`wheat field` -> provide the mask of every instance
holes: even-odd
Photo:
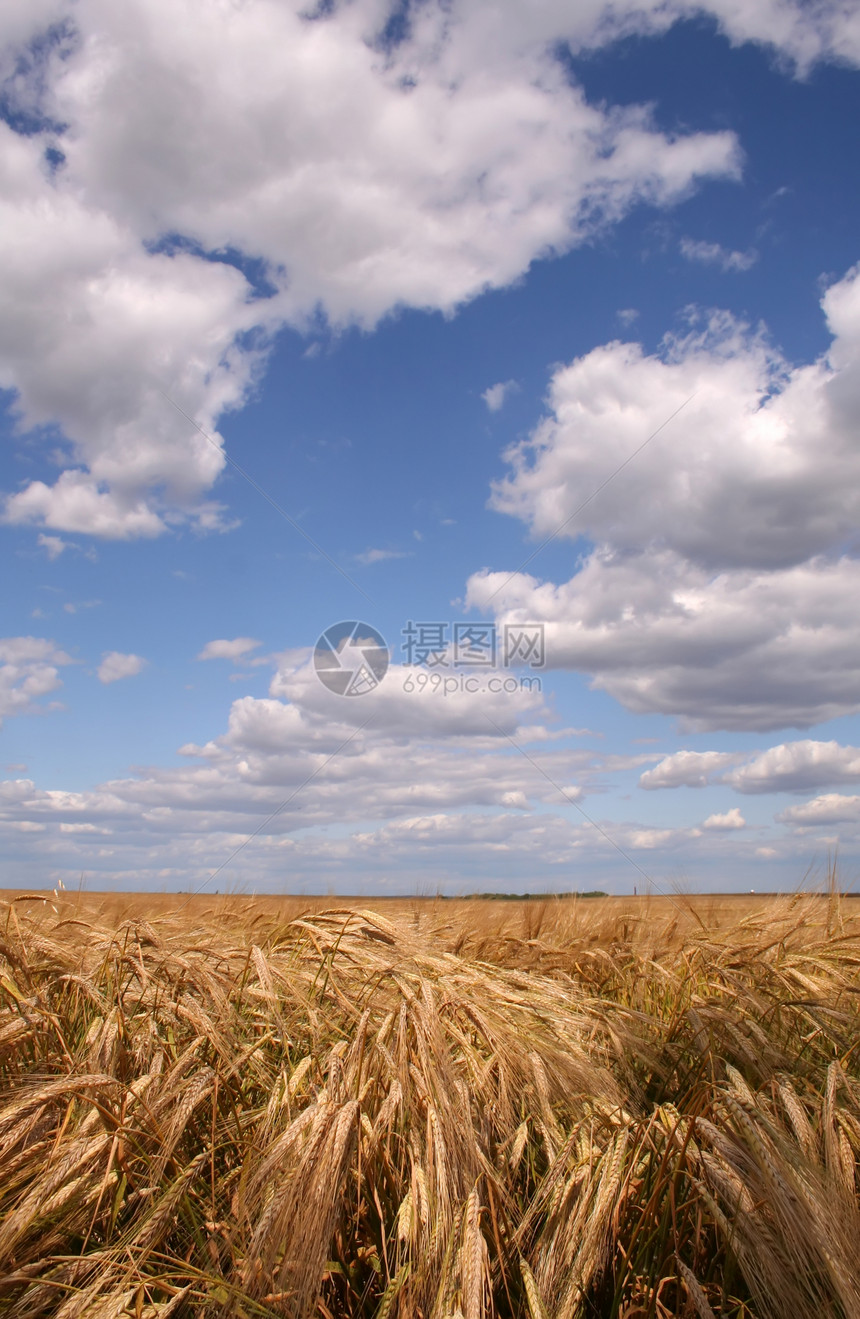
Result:
[[[791,1316],[860,1316],[860,1216],[858,1212],[860,908],[834,894],[763,901],[402,902],[324,910],[320,902],[11,898],[0,906],[0,1310],[19,1319],[151,1319],[197,1315],[302,1319],[571,1319],[575,1316]]]

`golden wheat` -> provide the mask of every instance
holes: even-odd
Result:
[[[562,1319],[675,1315],[860,1319],[860,1213],[855,1175],[860,1139],[860,924],[839,899],[808,897],[758,907],[682,905],[428,903],[378,909],[307,910],[284,920],[271,905],[234,902],[230,921],[197,905],[149,916],[24,900],[5,904],[0,957],[0,1312],[25,1319],[162,1319],[187,1315],[340,1319]]]

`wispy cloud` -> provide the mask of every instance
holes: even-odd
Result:
[[[39,546],[45,550],[48,558],[53,561],[60,557],[65,550],[69,547],[69,542],[64,541],[61,537],[43,534],[39,534],[37,542]]]
[[[758,252],[754,249],[749,249],[745,252],[727,249],[718,243],[712,243],[684,237],[680,243],[681,253],[686,259],[704,264],[719,266],[724,271],[743,272],[749,270],[758,260]]]
[[[489,387],[481,394],[490,412],[496,413],[500,411],[510,394],[517,391],[519,387],[515,380],[511,379],[503,382],[499,382]]]
[[[96,562],[99,557],[93,548],[84,549],[78,544],[72,541],[65,540],[59,536],[40,533],[37,538],[37,544],[39,548],[44,549],[49,560],[54,561],[60,557],[67,549],[82,555],[91,562]]]
[[[355,555],[355,561],[365,566],[388,560],[399,559],[412,556],[410,551],[382,549],[378,548],[371,548],[362,553]]]

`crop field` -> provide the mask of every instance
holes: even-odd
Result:
[[[572,1319],[576,1316],[784,1316],[796,1319],[860,1315],[860,1216],[856,1182],[860,1129],[860,905],[834,894],[793,898],[382,902],[341,906],[301,899],[37,898],[8,894],[0,907],[0,1313],[20,1319],[150,1319],[199,1315],[304,1319]]]

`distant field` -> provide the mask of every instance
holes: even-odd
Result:
[[[188,918],[217,921],[227,915],[245,921],[260,916],[290,921],[303,914],[343,907],[365,907],[393,917],[438,910],[441,919],[457,922],[471,915],[478,924],[515,924],[537,908],[561,911],[566,916],[578,909],[591,920],[618,917],[627,913],[639,920],[646,916],[662,917],[674,913],[684,922],[698,914],[707,924],[738,920],[740,914],[764,909],[785,901],[785,895],[712,894],[700,895],[589,897],[482,898],[392,897],[214,894],[81,892],[63,894],[63,901],[109,922],[127,919],[166,917],[178,912]],[[23,889],[0,889],[0,904],[33,899],[33,904],[54,902],[51,891]]]
[[[6,892],[0,912],[0,1314],[80,1319],[209,1315],[339,1319],[573,1319],[577,1316],[786,1316],[860,1316],[860,1216],[856,1178],[860,1129],[860,905],[831,897],[610,898],[522,901],[309,899],[86,894],[61,897]]]

